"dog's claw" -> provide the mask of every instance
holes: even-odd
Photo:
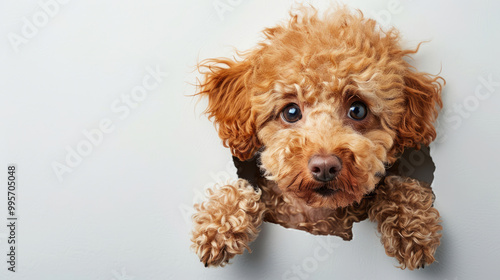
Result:
[[[203,263],[205,267],[208,267],[208,260],[204,258],[201,258],[200,261],[201,262]]]

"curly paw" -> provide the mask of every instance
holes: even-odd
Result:
[[[441,234],[439,232],[442,228],[439,224],[439,215],[435,209],[430,209],[427,211],[414,213],[415,216],[409,217],[405,219],[401,216],[396,219],[398,223],[391,223],[388,221],[381,227],[382,239],[388,255],[396,257],[400,263],[400,268],[404,269],[407,268],[411,270],[422,268],[435,261],[434,254],[440,243]]]
[[[194,226],[192,240],[192,247],[198,255],[201,261],[206,266],[224,266],[233,257],[237,254],[242,254],[246,248],[249,251],[248,244],[256,238],[265,208],[264,203],[260,202],[260,191],[256,192],[245,180],[238,180],[235,185],[226,185],[212,190],[208,190],[208,200],[200,205],[195,205],[197,213],[193,215],[193,220]]]
[[[442,229],[439,212],[433,206],[434,196],[429,186],[414,179],[395,176],[387,176],[384,183],[377,188],[374,202],[368,214],[370,219],[378,222],[378,229],[381,234],[381,240],[386,250],[387,255],[392,256],[397,258],[402,269],[407,268],[411,270],[425,267],[425,265],[435,262],[434,254],[440,243],[441,234],[439,233]]]

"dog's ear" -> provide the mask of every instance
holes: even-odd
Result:
[[[260,145],[256,135],[255,119],[252,113],[250,95],[248,90],[249,80],[251,77],[251,63],[243,61],[238,63],[229,59],[221,58],[217,59],[206,60],[199,65],[199,70],[204,76],[204,81],[200,85],[199,95],[208,97],[208,105],[206,112],[213,121],[217,128],[219,136],[223,141],[223,145],[230,148],[233,155],[243,161],[251,158]]]
[[[397,129],[397,135],[395,143],[397,152],[401,152],[406,148],[420,148],[420,144],[428,145],[436,138],[436,131],[434,125],[438,113],[438,109],[442,107],[441,93],[442,87],[441,82],[445,80],[438,76],[434,76],[424,73],[414,72],[408,69],[404,79],[404,90],[405,105],[404,112]]]

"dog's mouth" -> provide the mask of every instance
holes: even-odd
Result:
[[[329,197],[335,194],[338,190],[334,189],[333,187],[328,185],[329,184],[325,184],[312,190],[316,193],[324,197]]]

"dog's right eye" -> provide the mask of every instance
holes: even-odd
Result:
[[[294,123],[298,121],[302,118],[302,116],[299,105],[295,104],[296,103],[291,103],[286,106],[281,113],[281,116],[283,120],[289,123]]]
[[[359,121],[363,120],[366,116],[368,111],[366,106],[363,102],[357,101],[353,103],[352,103],[349,110],[348,114],[349,118],[353,119],[354,120]]]

